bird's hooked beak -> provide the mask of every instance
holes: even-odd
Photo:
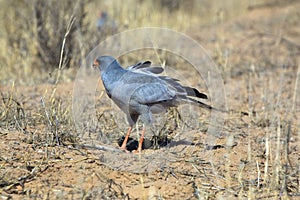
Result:
[[[95,60],[92,66],[94,69],[98,68],[100,66],[100,62],[97,60]]]

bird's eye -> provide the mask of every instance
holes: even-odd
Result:
[[[93,64],[94,67],[96,67],[100,66],[100,62],[97,60],[95,60]]]

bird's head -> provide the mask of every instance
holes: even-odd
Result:
[[[101,72],[106,71],[109,66],[114,62],[116,61],[115,58],[114,58],[110,56],[102,56],[98,57],[98,58],[94,60],[92,67],[95,69],[95,68],[99,68],[99,69]]]

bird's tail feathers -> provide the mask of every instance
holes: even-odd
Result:
[[[215,108],[205,103],[199,101],[192,98],[186,97],[188,98],[184,99],[185,101],[193,104],[198,106],[202,108],[204,108],[208,110],[212,110],[220,112],[222,112],[226,113],[228,111],[224,110]]]
[[[239,111],[229,110],[231,111],[219,109],[211,106],[205,103],[199,101],[192,98],[186,97],[188,98],[182,99],[183,101],[191,103],[202,108],[204,108],[208,110],[212,110],[224,113],[233,113],[240,114],[245,116],[249,116],[249,113],[244,111]]]
[[[208,99],[207,95],[198,91],[196,88],[193,88],[184,86],[183,88],[184,88],[188,96],[191,96],[204,99]]]

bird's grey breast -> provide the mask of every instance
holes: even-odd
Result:
[[[139,75],[133,74],[133,73],[126,70],[124,70],[122,74],[118,71],[115,72],[111,71],[102,74],[102,80],[105,87],[106,91],[109,96],[118,106],[120,108],[125,112],[126,109],[128,109],[130,99],[133,94],[136,90],[141,84]]]

